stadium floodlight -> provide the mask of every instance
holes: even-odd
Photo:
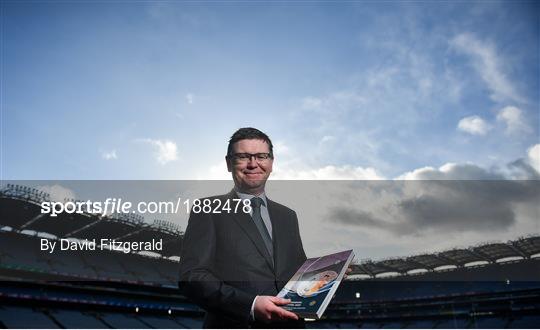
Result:
[[[157,219],[153,221],[153,223],[152,227],[153,227],[159,230],[163,230],[163,231],[177,235],[181,234],[181,228],[182,227],[177,224],[168,221]]]
[[[109,217],[110,219],[115,220],[120,220],[120,222],[126,222],[135,226],[139,226],[143,224],[144,223],[144,219],[143,215],[127,213],[129,214],[123,213],[112,213]]]
[[[2,194],[8,197],[27,201],[32,202],[38,204],[45,200],[49,197],[49,194],[41,191],[37,189],[20,185],[7,184],[6,188],[2,189]]]

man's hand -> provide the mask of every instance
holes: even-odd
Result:
[[[349,267],[346,271],[346,273],[344,275],[343,279],[346,279],[351,272],[352,272],[352,268]]]
[[[260,321],[267,323],[273,321],[287,320],[290,319],[294,320],[298,320],[298,316],[295,314],[280,307],[279,306],[287,304],[291,302],[290,299],[285,299],[272,296],[257,296],[254,307],[254,312],[255,320]]]

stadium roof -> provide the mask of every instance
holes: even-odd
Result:
[[[520,258],[527,259],[537,254],[540,254],[540,236],[529,236],[505,243],[490,243],[468,248],[458,248],[445,251],[438,253],[417,255],[403,258],[394,258],[375,262],[370,260],[362,262],[352,266],[353,271],[350,275],[375,277],[382,274],[389,273],[396,273],[400,275],[404,275],[414,270],[421,270],[434,271],[441,267],[447,266],[462,267],[475,262],[481,262],[494,263],[507,258]]]
[[[41,203],[51,201],[49,195],[36,189],[18,185],[9,184],[0,191],[0,226],[8,226],[16,230],[29,230],[51,234],[59,238],[96,239],[114,239],[120,241],[140,241],[163,240],[161,255],[165,257],[176,256],[180,255],[182,232],[178,225],[162,220],[156,220],[151,224],[145,222],[142,216],[134,214],[114,214],[103,217],[99,215],[87,213],[60,213],[55,216],[41,213]]]

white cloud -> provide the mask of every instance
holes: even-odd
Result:
[[[76,195],[71,189],[55,184],[56,185],[48,186],[37,186],[36,189],[37,189],[44,192],[49,194],[50,196],[51,201],[63,202],[65,200],[74,200],[76,199]]]
[[[395,179],[398,180],[417,180],[423,177],[426,173],[430,173],[431,172],[436,171],[435,167],[427,166],[421,168],[415,169],[409,172],[402,174]]]
[[[518,102],[525,102],[522,98],[516,91],[514,87],[502,70],[500,65],[501,61],[498,57],[496,49],[490,44],[477,39],[474,35],[467,33],[463,33],[458,35],[450,41],[450,45],[459,51],[470,56],[472,59],[474,67],[492,92],[491,99],[498,101],[510,100]]]
[[[204,173],[199,175],[196,179],[201,180],[231,180],[231,175],[227,170],[227,165],[225,160],[223,158],[223,160],[216,164],[211,166],[209,170]]]
[[[506,125],[506,133],[509,134],[522,133],[526,133],[530,132],[530,128],[525,122],[523,118],[523,114],[522,110],[516,107],[512,106],[508,106],[500,110],[500,111],[497,115],[497,121],[502,122]]]
[[[334,115],[338,112],[346,112],[351,109],[365,104],[369,100],[359,92],[353,89],[348,90],[343,90],[334,92],[320,98],[312,97],[306,97],[301,100],[301,108],[305,110],[311,110],[324,113],[331,115]]]
[[[325,137],[324,135],[320,141],[320,144],[323,144],[332,142],[336,140],[337,139],[333,136],[329,135],[325,135]]]
[[[301,103],[302,103],[301,107],[304,109],[315,109],[319,108],[322,104],[322,100],[318,98],[311,97],[307,97],[303,99],[302,99]]]
[[[193,104],[194,102],[194,95],[191,93],[187,93],[189,94],[186,94],[185,98],[187,103],[189,104]]]
[[[527,154],[527,159],[530,165],[540,174],[540,144],[536,144],[528,149]]]
[[[276,158],[288,157],[289,156],[291,151],[288,145],[286,144],[282,141],[278,141],[274,143],[273,144],[273,152]]]
[[[457,127],[460,130],[473,135],[484,135],[490,130],[491,126],[484,121],[481,117],[474,115],[476,116],[472,116],[466,117],[460,120]]]
[[[372,168],[368,168],[356,167],[348,165],[340,166],[328,166],[317,168],[291,169],[285,169],[274,164],[273,171],[270,177],[271,180],[383,180],[384,178],[376,172],[376,170]],[[227,172],[227,167],[224,160],[219,163],[210,167],[210,168],[204,175],[200,175],[197,179],[214,180],[231,180],[231,174]]]
[[[116,150],[112,149],[114,150],[108,151],[103,151],[102,154],[102,158],[106,160],[113,160],[118,158],[116,151]]]
[[[272,176],[273,179],[284,180],[380,180],[384,178],[378,174],[375,169],[369,167],[369,168],[356,167],[348,165],[342,166],[334,166],[331,165],[319,168],[295,170],[296,169],[282,169],[276,167]]]
[[[150,144],[154,146],[156,150],[156,158],[157,162],[163,165],[178,159],[178,149],[176,143],[172,141],[168,140],[143,139],[140,141]]]
[[[437,169],[433,167],[428,166],[416,169],[405,173],[397,177],[396,180],[502,180],[506,178],[500,173],[488,170],[485,169],[477,165],[469,163],[462,164],[452,163],[446,163]]]

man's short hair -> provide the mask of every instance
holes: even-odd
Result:
[[[269,148],[270,157],[273,158],[273,147],[272,143],[270,139],[266,134],[259,130],[255,128],[249,127],[245,127],[237,130],[231,137],[229,141],[227,152],[227,157],[231,157],[233,153],[233,145],[237,142],[241,140],[252,139],[256,139],[264,141],[268,144]]]

